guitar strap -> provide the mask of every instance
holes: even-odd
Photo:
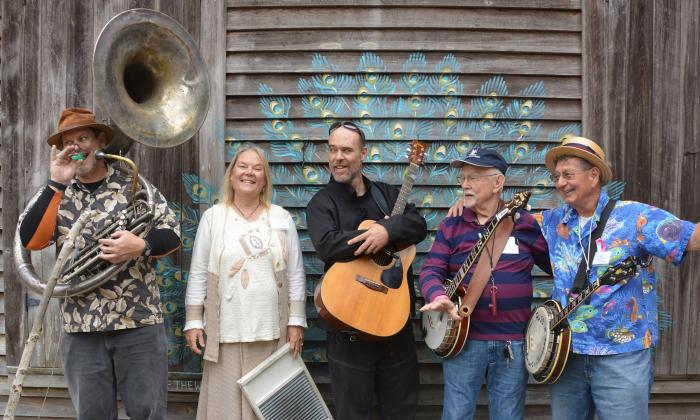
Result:
[[[390,216],[390,212],[387,200],[377,186],[374,185],[374,183],[370,183],[370,192],[374,201],[385,216]]]
[[[595,230],[591,233],[591,237],[589,243],[595,243],[601,237],[610,214],[615,206],[616,200],[610,199],[604,208]],[[588,273],[586,259],[582,257],[575,279],[571,292],[572,294],[576,294],[580,293],[586,285],[588,278]],[[588,261],[592,261],[597,250],[597,246],[589,246],[587,250],[588,256]]]
[[[485,243],[474,273],[467,287],[463,301],[459,311],[463,316],[470,316],[490,279],[493,266],[497,264],[503,252],[514,227],[514,223],[512,217],[507,217],[500,222],[493,234],[489,237]],[[487,252],[483,252],[488,246],[493,246],[492,264],[489,263],[489,257]]]

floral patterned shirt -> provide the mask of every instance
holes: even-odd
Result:
[[[574,353],[596,355],[625,353],[652,347],[658,341],[658,317],[655,272],[652,264],[645,267],[638,267],[638,274],[624,285],[602,286],[592,297],[568,317],[572,333],[572,346]],[[646,261],[650,256],[656,256],[676,265],[682,261],[686,247],[695,228],[693,223],[681,220],[666,211],[649,205],[631,201],[618,201],[611,212],[600,241],[590,245],[601,250],[610,252],[609,266],[613,266],[630,255]],[[583,253],[583,249],[588,246],[590,234],[596,227],[602,211],[610,198],[602,191],[594,217],[579,228],[579,215],[573,208],[567,205],[542,213],[542,229],[548,244],[554,275],[554,287],[551,298],[566,306]],[[608,265],[594,265],[590,271],[589,282],[593,282],[606,271]]]
[[[126,268],[111,279],[86,294],[65,298],[62,308],[65,332],[86,332],[120,330],[158,324],[163,322],[159,289],[154,268],[144,256],[130,262]],[[128,207],[131,183],[129,178],[109,165],[107,179],[92,193],[76,180],[72,180],[60,202],[57,223],[57,245],[61,246],[71,228],[82,212],[93,210],[98,211],[98,215],[88,221],[76,243],[76,248],[81,249],[94,243],[92,235],[111,222],[115,214]],[[171,229],[179,236],[180,230],[175,213],[170,209],[161,193],[154,188],[154,199],[156,206],[154,229]]]

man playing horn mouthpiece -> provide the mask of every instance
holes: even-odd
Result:
[[[180,229],[175,215],[160,192],[154,189],[155,207],[155,223],[144,239],[126,230],[116,230],[110,237],[99,239],[99,258],[112,263],[128,263],[127,267],[95,289],[77,295],[64,298],[62,303],[63,329],[59,344],[60,356],[71,398],[80,419],[116,419],[118,411],[116,397],[118,391],[129,417],[143,419],[165,419],[167,394],[167,344],[153,259],[172,253],[180,247]],[[95,245],[93,234],[114,221],[119,213],[129,207],[131,180],[107,162],[96,158],[96,153],[110,142],[113,132],[108,126],[98,123],[90,110],[78,108],[67,108],[61,115],[57,131],[46,140],[51,147],[49,166],[50,177],[46,186],[41,189],[32,200],[19,228],[23,246],[31,250],[42,249],[55,242],[60,248],[72,225],[85,210],[97,211],[97,216],[89,220],[75,244],[78,250]]]

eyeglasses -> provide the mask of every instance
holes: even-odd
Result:
[[[560,174],[554,173],[549,176],[550,180],[554,183],[556,184],[561,176],[562,177],[567,181],[570,181],[574,179],[578,174],[591,170],[593,168],[589,168],[585,170],[567,170]]]
[[[456,177],[456,178],[460,185],[465,182],[466,180],[468,184],[472,184],[477,181],[483,178],[494,176],[498,176],[500,174],[490,174],[488,175],[469,175],[465,177],[465,176],[460,175]]]
[[[329,135],[341,126],[348,129],[358,133],[360,137],[363,144],[365,141],[365,136],[362,130],[354,123],[350,121],[337,121],[330,125],[328,133]]]

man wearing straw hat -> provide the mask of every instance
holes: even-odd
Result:
[[[547,153],[545,160],[556,188],[565,204],[542,214],[542,229],[548,244],[554,275],[553,299],[565,306],[568,302],[579,270],[583,270],[581,282],[594,282],[604,270],[631,255],[645,262],[655,256],[679,265],[687,252],[700,250],[700,230],[696,224],[682,220],[666,211],[647,204],[629,201],[610,203],[610,212],[599,240],[591,239],[610,199],[602,187],[611,180],[612,171],[605,159],[605,153],[594,141],[581,137],[570,137]],[[570,322],[572,333],[572,352],[560,380],[550,386],[552,401],[552,415],[554,419],[593,419],[596,414],[601,419],[627,419],[640,420],[648,418],[648,402],[653,380],[652,348],[659,339],[655,272],[652,265],[639,269],[638,275],[624,285],[601,288],[576,313],[583,312]]]
[[[130,262],[126,268],[97,288],[80,295],[66,297],[62,304],[63,326],[59,347],[62,364],[72,401],[80,419],[117,419],[116,393],[120,394],[128,416],[140,419],[165,419],[167,395],[167,346],[158,285],[151,257],[163,256],[179,248],[179,226],[174,213],[167,205],[165,198],[154,188],[155,224],[149,234],[141,238],[126,230],[114,232],[109,238],[99,239],[100,258],[112,263]],[[96,159],[95,153],[111,141],[112,129],[96,121],[91,110],[69,107],[61,115],[57,131],[46,140],[51,147],[47,185],[40,190],[31,201],[19,228],[22,245],[31,250],[43,249],[55,241],[60,248],[72,225],[83,211],[91,210],[99,212],[85,227],[77,242],[79,250],[94,244],[93,234],[112,222],[121,211],[127,208],[131,180],[104,161]]]

